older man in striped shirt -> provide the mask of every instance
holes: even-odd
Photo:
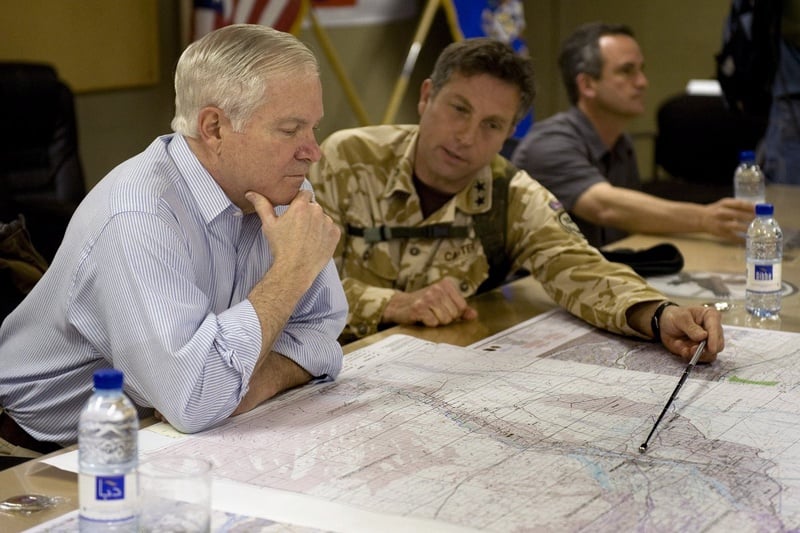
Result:
[[[314,200],[305,173],[320,154],[314,132],[323,114],[318,65],[311,51],[291,35],[257,25],[233,25],[214,31],[186,48],[176,70],[176,114],[172,124],[175,133],[157,138],[145,151],[115,168],[93,189],[76,212],[51,267],[22,304],[2,323],[0,342],[0,454],[33,456],[76,441],[79,412],[90,394],[94,370],[112,366],[125,372],[126,391],[144,417],[156,410],[179,431],[196,432],[253,407],[281,391],[320,378],[335,378],[341,369],[342,351],[336,340],[346,322],[347,304],[332,258],[340,233]]]

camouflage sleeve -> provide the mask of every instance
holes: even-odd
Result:
[[[344,289],[350,306],[345,333],[357,338],[376,333],[385,309],[396,290],[388,288],[373,287],[352,277],[347,277],[342,280]]]
[[[616,333],[649,338],[630,327],[625,314],[629,308],[639,303],[666,299],[664,295],[652,288],[628,266],[607,261],[597,249],[589,245],[556,197],[522,170],[511,179],[509,213],[509,246],[515,266],[527,269],[541,283],[548,294],[560,305],[576,316],[598,327]]]
[[[359,338],[377,332],[385,307],[396,291],[391,288],[372,286],[353,277],[347,276],[344,270],[348,236],[344,222],[349,203],[348,188],[356,185],[352,170],[346,159],[336,155],[335,135],[321,144],[322,157],[319,162],[311,166],[308,177],[314,188],[316,200],[341,230],[341,236],[333,258],[341,279],[349,307],[347,321],[342,338]]]

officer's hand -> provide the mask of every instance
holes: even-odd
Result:
[[[458,320],[472,320],[478,317],[477,311],[468,305],[451,280],[445,279],[421,290],[409,293],[396,292],[384,310],[383,323],[409,324],[420,323],[430,327],[442,326]]]
[[[708,342],[699,361],[708,362],[714,361],[718,353],[724,349],[724,340],[720,313],[715,309],[709,307],[695,306],[690,307],[676,306],[670,306],[665,308],[661,316],[660,325],[662,343],[667,349],[688,361],[692,356],[698,345],[704,338]]]

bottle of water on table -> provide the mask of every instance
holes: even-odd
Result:
[[[747,272],[745,302],[746,311],[758,318],[768,318],[777,317],[780,311],[782,283],[781,270],[783,246],[783,234],[774,216],[774,208],[772,204],[760,203],[755,207],[756,217],[749,226],[746,237],[746,252]]]
[[[740,154],[740,163],[734,173],[734,194],[735,198],[749,201],[753,203],[763,203],[765,200],[765,177],[755,159],[755,153],[752,151],[742,151]]]
[[[135,532],[137,528],[138,498],[136,469],[138,461],[138,418],[136,408],[123,392],[123,373],[114,369],[104,369],[94,373],[94,391],[80,415],[78,444],[79,460],[79,531],[128,531]]]

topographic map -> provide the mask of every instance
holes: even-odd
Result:
[[[287,491],[368,512],[435,521],[429,523],[491,531],[786,531],[800,528],[800,341],[799,334],[726,327],[726,348],[713,365],[697,365],[642,455],[638,450],[684,371],[685,363],[654,344],[602,333],[559,311],[542,315],[466,349],[395,335],[346,356],[344,370],[335,382],[297,389],[207,432],[176,441],[152,453],[201,454],[215,463],[215,477],[252,486]]]

